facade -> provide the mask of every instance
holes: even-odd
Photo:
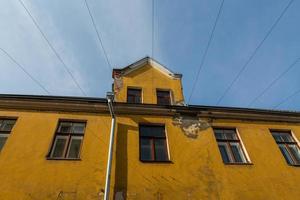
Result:
[[[300,113],[293,112],[240,108],[200,106],[184,104],[181,80],[182,76],[174,73],[150,58],[145,58],[123,69],[114,69],[113,73],[114,81],[116,125],[111,178],[111,199],[173,200],[224,199],[298,199],[300,195],[299,185],[300,173],[300,155],[299,151],[300,127]],[[96,200],[103,198],[111,121],[106,99],[98,98],[12,95],[0,95],[0,169],[1,185],[0,199],[7,200],[54,200],[58,199],[73,200]]]

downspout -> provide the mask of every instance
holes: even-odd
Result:
[[[104,200],[109,200],[110,188],[111,169],[113,154],[114,136],[115,130],[115,126],[116,122],[115,115],[113,109],[113,103],[112,105],[114,98],[114,93],[110,92],[108,92],[107,95],[108,107],[112,118],[111,122],[111,126],[110,137],[108,154],[107,167],[106,174],[105,187]]]

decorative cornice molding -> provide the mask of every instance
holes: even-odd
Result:
[[[257,121],[278,122],[300,123],[300,112],[281,111],[257,109],[239,108],[204,106],[164,106],[149,104],[138,104],[114,103],[114,107],[116,115],[141,115],[164,116],[169,116],[173,117],[178,114],[188,116],[192,116],[202,118],[214,119],[245,120]],[[0,109],[6,111],[6,110],[23,111],[54,112],[74,113],[109,114],[106,99],[102,98],[92,98],[70,97],[41,96],[21,95],[0,95]]]

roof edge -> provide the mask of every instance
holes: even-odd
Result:
[[[6,100],[11,99],[30,100],[40,100],[59,101],[76,101],[93,102],[107,102],[107,99],[105,98],[91,97],[70,96],[66,96],[44,95],[31,95],[13,94],[0,94],[0,100],[2,99]]]
[[[125,67],[121,68],[115,68],[113,69],[112,78],[114,78],[115,73],[121,74],[122,75],[126,75],[138,69],[146,64],[149,64],[156,69],[160,71],[166,75],[176,79],[180,79],[182,78],[182,74],[172,72],[171,70],[154,59],[148,56],[147,56]]]
[[[107,103],[107,99],[106,98],[96,97],[90,97],[70,96],[40,95],[12,94],[0,94],[0,100],[2,99],[4,100],[9,99],[30,100],[50,100],[50,101],[54,100],[61,101],[59,100],[65,101],[63,100],[70,101],[74,101],[95,102],[100,102]],[[227,111],[225,110],[236,111],[257,112],[279,113],[294,114],[299,114],[300,116],[300,111],[282,110],[255,108],[237,107],[219,106],[197,105],[178,106],[176,105],[170,105],[166,107],[175,108],[183,108],[191,110],[200,110],[213,109]],[[160,105],[154,104],[130,104],[128,105],[145,106],[152,106],[161,107]],[[127,104],[129,103],[124,103],[118,102],[118,104]]]
[[[148,115],[163,116],[173,116],[177,114],[184,115],[191,115],[205,118],[218,119],[254,120],[265,121],[270,122],[274,121],[279,122],[283,122],[300,123],[300,112],[290,111],[246,108],[230,107],[208,106],[199,105],[179,106],[172,105],[164,106],[153,104],[131,104],[118,102],[114,102],[116,114]],[[94,113],[105,113],[109,114],[109,110],[107,106],[107,100],[104,98],[82,97],[56,96],[32,95],[1,94],[0,94],[0,110],[28,111],[51,112]]]

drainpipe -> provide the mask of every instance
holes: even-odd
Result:
[[[107,92],[107,97],[108,105],[111,117],[112,117],[111,126],[110,136],[109,147],[107,164],[106,177],[105,183],[105,187],[104,200],[109,200],[110,188],[111,169],[112,160],[113,154],[114,134],[115,130],[115,115],[113,109],[113,104],[112,104],[114,100],[114,93],[112,92]]]

